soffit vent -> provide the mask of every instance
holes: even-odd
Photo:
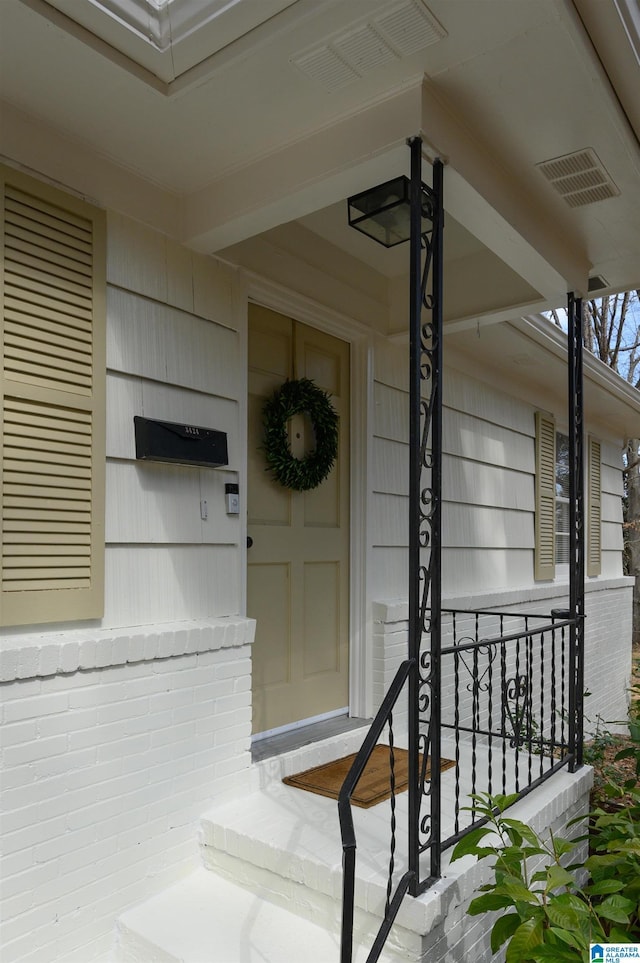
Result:
[[[588,278],[588,292],[590,293],[602,290],[609,286],[608,282],[603,276],[599,275],[595,275]]]
[[[536,164],[538,168],[570,207],[584,206],[620,195],[620,191],[610,177],[594,151],[590,148]]]
[[[352,24],[350,28],[326,40],[322,43],[292,56],[289,61],[314,81],[330,91],[335,91],[385,65],[408,56],[446,37],[446,32],[426,6],[419,0],[406,0],[376,17]]]

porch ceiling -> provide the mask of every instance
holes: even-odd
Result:
[[[376,326],[393,334],[405,327],[406,251],[386,251],[347,228],[343,198],[407,169],[406,137],[422,131],[427,154],[445,158],[447,290],[447,322],[460,329],[560,302],[567,287],[585,293],[587,274],[603,275],[610,291],[640,285],[640,69],[637,7],[632,0],[427,0],[260,0],[203,4],[197,0],[174,0],[169,4],[122,3],[118,0],[3,0],[0,4],[0,84],[6,103],[1,127],[7,158],[174,234],[189,246],[248,262],[256,270],[297,258],[317,272],[332,266],[378,303]],[[615,188],[609,198],[570,208],[536,164],[586,149],[592,150]],[[424,36],[416,40],[415,23],[424,24]]]

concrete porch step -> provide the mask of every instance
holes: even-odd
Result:
[[[201,819],[200,841],[203,864],[208,869],[334,934],[336,942],[340,931],[343,875],[341,838],[336,801],[282,784],[282,777],[355,751],[361,745],[362,733],[344,735],[330,744],[325,743],[266,761],[255,767],[254,792],[239,800],[213,807]],[[354,928],[357,942],[370,946],[384,913],[389,862],[391,807],[387,800],[367,810],[353,809],[358,848]],[[418,900],[405,899],[389,939],[390,959],[419,960],[422,954],[424,937],[441,918],[444,913],[442,896],[451,883],[443,879]],[[396,801],[397,849],[394,886],[406,869],[401,860],[406,852],[407,794],[399,794]]]
[[[253,793],[212,808],[201,820],[200,838],[203,868],[119,917],[115,963],[299,963],[338,963],[340,955],[340,931],[342,892],[342,854],[336,801],[283,786],[282,777],[358,750],[364,736],[360,729],[260,762],[252,768]],[[354,963],[365,963],[379,921],[363,907],[366,897],[374,907],[385,903],[386,869],[378,873],[373,864],[362,861],[362,870],[375,877],[368,888],[361,878],[357,885],[363,888],[354,925]],[[391,945],[384,952],[381,963],[402,963],[419,958],[420,939],[415,933],[398,952],[396,933]]]
[[[338,963],[342,888],[342,853],[336,801],[283,785],[282,777],[358,749],[362,734],[356,732],[254,765],[251,791],[241,798],[212,807],[201,820],[200,837],[203,868],[119,918],[116,963],[296,963]],[[433,959],[458,963],[472,957],[487,963],[491,957],[487,922],[469,920],[465,912],[468,901],[489,873],[488,867],[469,858],[449,866],[448,852],[443,860],[443,878],[417,899],[405,898],[381,958],[384,963],[413,963]],[[390,803],[385,801],[367,810],[353,809],[358,848],[354,930],[355,962],[364,963],[383,914],[389,861]],[[589,791],[589,770],[572,776],[564,770],[515,806],[511,814],[540,829],[554,824],[563,812],[574,816],[576,803]],[[407,793],[397,795],[397,848],[395,882],[405,870],[402,861],[406,852]],[[443,774],[443,795],[448,799],[445,781],[455,778],[452,770]]]
[[[338,963],[339,947],[335,937],[321,928],[261,899],[249,891],[203,869],[198,869],[184,880],[124,914],[118,922],[116,963],[295,963],[303,959],[308,963]]]
[[[338,937],[341,918],[342,878],[342,850],[336,801],[282,784],[282,776],[324,762],[323,758],[293,756],[272,761],[269,772],[256,772],[256,790],[239,800],[212,808],[202,817],[200,837],[203,864],[215,873],[241,885],[266,900],[312,922]],[[418,961],[442,941],[449,929],[465,925],[465,905],[489,874],[489,867],[470,858],[450,864],[451,849],[443,854],[442,877],[417,899],[405,898],[388,938],[387,953],[392,960]],[[352,809],[357,843],[354,934],[355,944],[370,947],[384,914],[389,863],[391,806],[388,800],[368,809]],[[572,776],[564,769],[513,807],[511,814],[541,831],[559,818],[563,812],[575,815],[571,807],[589,791],[590,775],[588,769]],[[404,792],[396,796],[396,843],[394,888],[406,868],[408,794]],[[453,832],[455,769],[442,772],[443,835]],[[461,773],[472,772],[467,748],[460,758]],[[316,751],[328,759],[345,755],[320,746]],[[456,749],[443,743],[443,755],[453,758]],[[421,869],[422,879],[428,875],[427,863]],[[466,923],[469,933],[475,929]]]
[[[340,963],[340,945],[338,935],[292,913],[205,869],[198,869],[184,880],[122,915],[118,921],[113,963],[301,963]],[[365,963],[369,946],[355,945],[353,963]],[[403,958],[384,952],[380,963],[402,963]]]

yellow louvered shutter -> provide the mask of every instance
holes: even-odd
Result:
[[[7,168],[2,168],[2,308],[0,390],[2,402],[0,443],[2,459],[0,490],[0,624],[12,625],[96,618],[102,615],[104,570],[105,266],[105,214],[90,205]]]
[[[546,580],[553,579],[555,574],[555,488],[556,442],[555,424],[552,417],[542,412],[536,412],[535,420],[536,428],[535,540],[534,561],[534,575],[536,580]]]
[[[589,437],[588,444],[587,533],[586,560],[587,576],[599,576],[601,572],[601,444],[596,439]]]

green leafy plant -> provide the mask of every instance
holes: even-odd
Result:
[[[616,772],[615,767],[607,761],[611,756],[612,750],[622,742],[621,737],[611,732],[600,715],[597,715],[595,724],[595,728],[583,747],[583,759],[584,763],[593,767],[594,773],[594,783],[592,793],[592,802],[606,796],[606,787],[611,780],[615,780]]]
[[[630,745],[621,750],[616,756],[616,760],[627,758],[635,758],[636,781],[640,780],[640,681],[634,681],[630,688],[630,700],[628,726],[629,730]],[[635,660],[634,671],[634,680],[640,679],[640,658]]]
[[[632,805],[611,813],[600,811],[592,813],[591,835],[570,839],[549,834],[546,840],[522,821],[503,815],[518,796],[473,795],[475,814],[487,822],[459,840],[453,852],[452,861],[471,854],[480,859],[493,858],[494,879],[480,888],[482,893],[468,906],[470,915],[499,910],[503,911],[492,927],[491,944],[494,953],[506,943],[506,963],[582,963],[589,959],[589,944],[593,942],[633,942],[640,939],[638,900],[640,896],[640,790],[631,788]],[[578,845],[589,837],[593,852],[584,863],[565,864]]]
[[[632,789],[640,783],[640,658],[634,658],[632,681],[629,691],[630,701],[627,721],[616,720],[606,724],[599,715],[592,737],[584,745],[584,762],[592,766],[594,770],[594,783],[591,796],[591,806],[604,806],[609,812],[629,801],[619,790],[622,786]],[[627,724],[629,736],[624,736],[619,733],[613,734],[606,728],[609,724],[618,726]],[[628,759],[635,761],[635,766],[626,766],[623,761]],[[631,773],[635,768],[635,778]]]

